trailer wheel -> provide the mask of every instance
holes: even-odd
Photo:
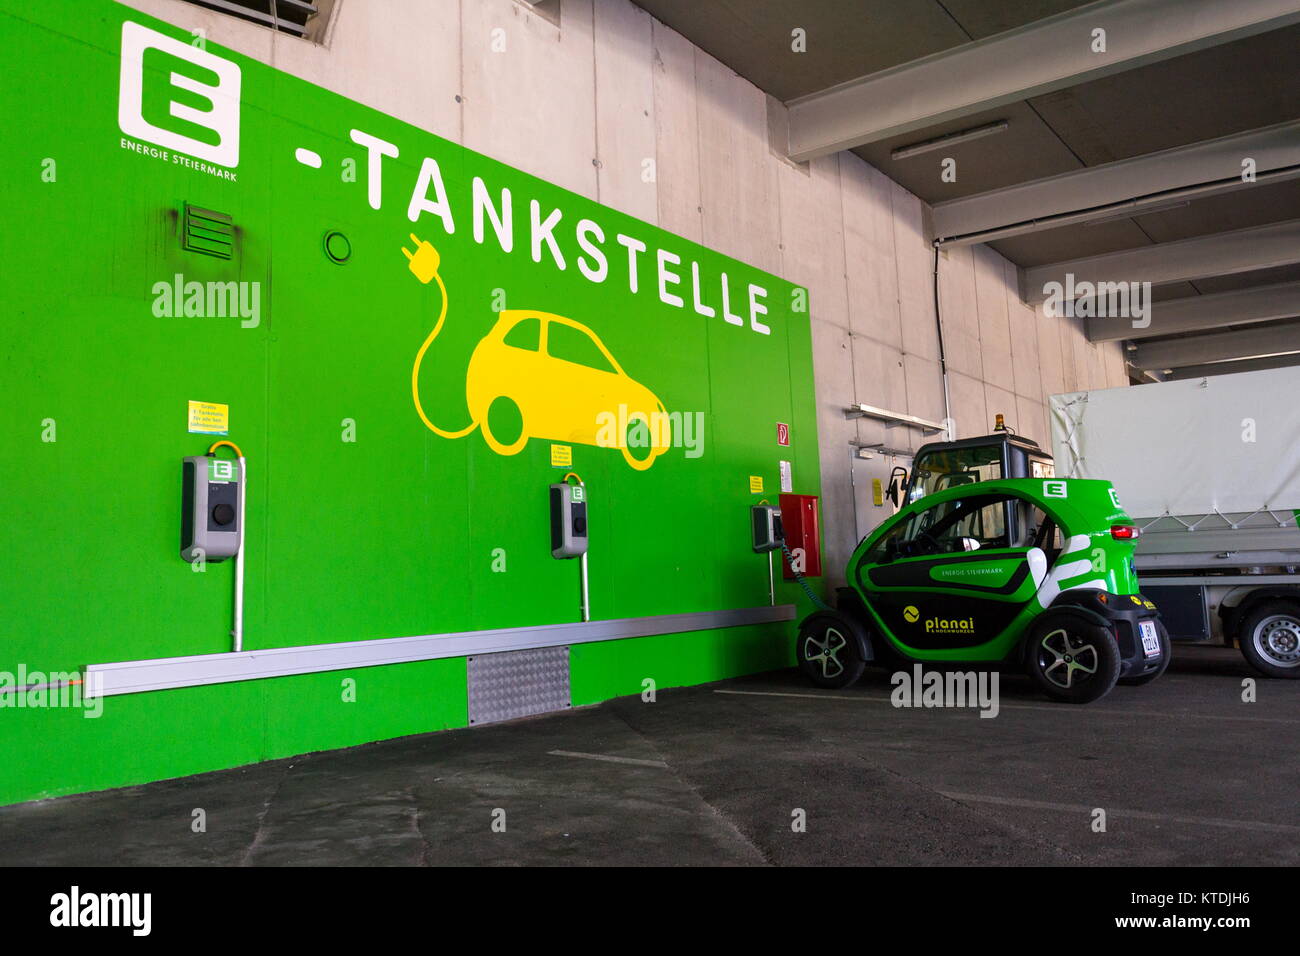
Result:
[[[1110,630],[1076,613],[1050,611],[1040,616],[1031,628],[1025,648],[1025,661],[1030,675],[1042,691],[1054,700],[1068,703],[1083,704],[1097,700],[1109,692],[1117,681],[1121,667],[1121,657],[1115,636]]]
[[[1253,668],[1270,677],[1300,679],[1300,605],[1285,600],[1266,600],[1255,606],[1242,620],[1237,633],[1240,648],[1244,657]]]
[[[1119,679],[1118,683],[1131,686],[1142,685],[1153,681],[1162,675],[1167,668],[1172,656],[1170,639],[1167,630],[1161,621],[1157,620],[1156,625],[1162,660],[1155,670],[1138,676]]]
[[[866,667],[859,650],[859,641],[864,637],[862,625],[843,614],[833,611],[826,611],[811,615],[801,623],[797,638],[796,653],[799,669],[816,686],[829,689],[837,689],[849,686],[859,679]]]

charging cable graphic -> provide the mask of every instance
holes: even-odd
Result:
[[[412,233],[410,237],[415,245],[414,252],[402,247],[402,251],[408,260],[408,267],[420,282],[426,285],[435,280],[441,295],[441,306],[438,318],[433,329],[421,346],[414,361],[411,380],[413,398],[416,410],[424,424],[433,432],[443,438],[456,439],[469,435],[479,426],[476,420],[462,429],[454,431],[441,428],[429,420],[421,404],[419,392],[419,374],[425,354],[442,329],[448,310],[448,294],[444,283],[438,272],[441,257],[433,246]]]

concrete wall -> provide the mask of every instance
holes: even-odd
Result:
[[[512,0],[338,0],[322,45],[296,39],[176,0],[130,0],[129,5],[175,24],[206,30],[207,38],[618,209],[807,286],[811,303],[828,583],[838,583],[845,560],[860,537],[891,511],[872,502],[871,479],[884,478],[907,457],[855,459],[852,440],[914,450],[924,438],[913,429],[844,418],[843,407],[860,402],[937,421],[945,418],[932,283],[932,250],[924,234],[924,203],[847,152],[800,166],[787,162],[769,144],[768,98],[757,88],[626,0],[563,0],[559,27]],[[1080,321],[1050,318],[1019,302],[1013,265],[985,246],[950,250],[939,257],[940,297],[953,417],[958,437],[987,433],[997,412],[1019,432],[1047,442],[1046,396],[1060,391],[1125,385],[1121,345],[1088,343]]]

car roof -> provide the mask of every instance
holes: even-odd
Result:
[[[916,502],[936,502],[975,495],[989,494],[1001,492],[1032,498],[1069,499],[1068,489],[1076,487],[1102,489],[1111,488],[1111,482],[1099,479],[1059,478],[1003,478],[976,481],[957,485],[925,495]],[[1067,495],[1047,494],[1044,485],[1066,486]]]
[[[1111,482],[1099,479],[1011,478],[981,481],[959,485],[923,496],[900,510],[898,514],[913,513],[947,501],[993,494],[1011,494],[1028,500],[1058,518],[1071,528],[1130,519],[1111,496],[1114,487]]]

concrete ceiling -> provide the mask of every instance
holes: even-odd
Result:
[[[938,204],[1166,150],[1174,150],[1300,118],[1300,76],[1295,63],[1300,44],[1300,0],[1253,0],[1268,18],[1261,25],[1176,49],[1175,53],[1079,82],[853,146],[852,151],[928,203]],[[1038,21],[1080,9],[1078,0],[780,0],[635,0],[640,6],[782,102],[823,96],[826,89],[888,71],[909,70],[920,58],[959,55],[974,41],[1043,30]],[[992,247],[1024,269],[1300,219],[1300,177],[1291,179],[1295,137],[1276,180],[1202,196],[1175,196],[1140,215],[1112,214],[1101,219],[987,239]],[[1300,279],[1300,262],[1267,261],[1261,268],[1158,285],[1154,296],[1161,301]],[[891,158],[893,150],[997,121],[1009,124],[1003,132],[902,159]],[[1160,10],[1170,0],[1103,0],[1082,14],[1100,19],[1117,8]],[[942,182],[940,161],[949,156],[957,161],[957,182]],[[791,52],[791,30],[806,30],[807,53]],[[1218,14],[1246,0],[1222,0],[1208,12]]]

